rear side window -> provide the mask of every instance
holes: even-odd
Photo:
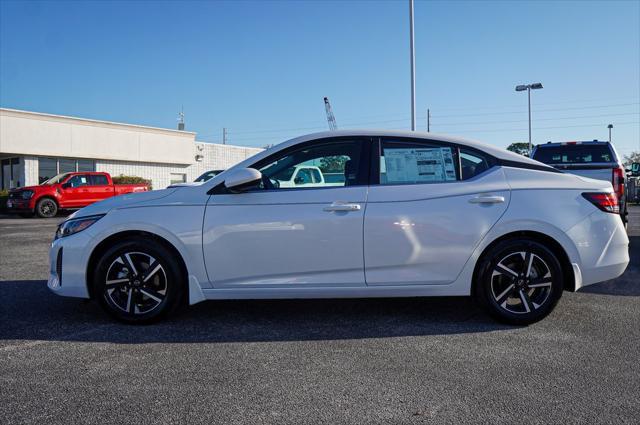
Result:
[[[106,176],[104,175],[90,175],[90,181],[92,186],[104,186],[108,185],[108,180]]]
[[[380,162],[380,184],[385,185],[412,184],[439,183],[457,181],[456,168],[456,155],[455,148],[433,145],[426,143],[421,143],[386,140],[381,143]]]
[[[460,149],[460,154],[461,170],[462,180],[470,179],[471,178],[482,173],[490,168],[490,165],[487,159],[483,156],[477,153],[469,151],[465,149]]]
[[[579,144],[573,145],[566,145],[545,147],[544,145],[538,147],[534,155],[534,159],[547,164],[581,164],[609,162],[613,162],[613,156],[608,145],[601,144],[597,145]]]

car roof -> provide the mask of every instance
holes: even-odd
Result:
[[[315,140],[342,137],[356,136],[371,137],[399,137],[406,138],[425,139],[437,142],[442,142],[455,144],[468,147],[482,151],[500,160],[514,163],[527,164],[533,166],[532,168],[556,170],[553,167],[511,151],[492,145],[478,141],[455,136],[426,132],[421,132],[394,130],[358,129],[342,130],[328,131],[308,134],[294,138],[273,146],[257,154],[242,161],[228,170],[249,167],[253,164],[262,160],[275,153],[287,148],[302,143]]]
[[[555,142],[549,142],[542,144],[537,145],[536,148],[553,147],[572,145],[610,145],[609,141],[603,141],[593,140],[591,141],[577,141]]]

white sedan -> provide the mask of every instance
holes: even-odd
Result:
[[[627,236],[619,215],[617,199],[610,183],[563,173],[541,163],[487,144],[428,133],[388,131],[336,131],[300,137],[283,143],[246,160],[201,184],[116,197],[79,210],[60,225],[50,251],[49,288],[58,295],[95,299],[114,317],[125,322],[142,323],[159,319],[182,304],[218,299],[474,296],[495,319],[514,324],[530,324],[550,314],[565,289],[571,291],[622,275],[629,261]],[[345,175],[341,186],[279,187],[274,177],[299,166],[312,166],[334,174],[338,169]]]

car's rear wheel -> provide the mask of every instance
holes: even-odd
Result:
[[[476,296],[491,316],[502,322],[517,325],[527,325],[545,318],[553,309],[563,293],[563,278],[561,266],[555,254],[539,242],[523,239],[514,239],[502,242],[493,247],[483,255],[475,283]]]
[[[98,261],[94,276],[94,295],[106,311],[118,320],[129,323],[141,324],[153,322],[174,311],[180,303],[184,290],[184,278],[172,252],[157,242],[143,239],[133,239],[119,242],[104,253]]]
[[[44,218],[50,218],[55,217],[58,211],[58,207],[56,203],[53,199],[49,198],[42,198],[37,202],[36,207],[36,213],[39,217]]]

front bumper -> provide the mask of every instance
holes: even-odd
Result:
[[[89,298],[86,275],[87,265],[89,258],[90,249],[88,249],[91,239],[89,234],[84,232],[80,232],[76,234],[58,239],[52,242],[49,254],[49,261],[50,265],[49,276],[47,285],[50,290],[59,295],[72,297]]]
[[[31,200],[15,199],[8,199],[6,204],[7,212],[28,212],[33,211],[34,208],[31,204]]]

